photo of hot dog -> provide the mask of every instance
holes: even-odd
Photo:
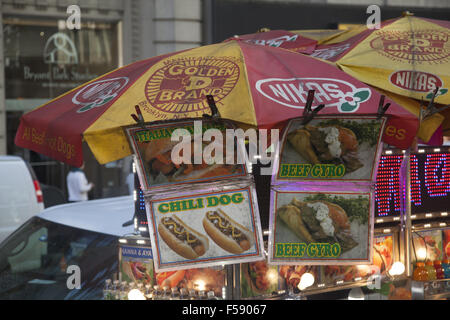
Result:
[[[158,227],[158,231],[161,237],[164,241],[174,252],[187,259],[195,259],[205,254],[209,247],[209,240],[205,236],[191,228],[175,215],[161,218]]]
[[[157,273],[156,276],[156,280],[158,285],[162,288],[166,286],[170,288],[177,287],[180,282],[184,279],[186,272],[186,270],[180,270],[176,271],[166,272]]]
[[[172,150],[179,142],[171,141],[170,137],[151,141],[150,143],[142,144],[141,148],[143,155],[144,165],[151,178],[158,182],[174,182],[207,178],[217,176],[230,175],[242,171],[238,165],[216,164],[207,164],[203,158],[201,163],[195,163],[194,155],[195,145],[193,139],[190,143],[190,148],[191,156],[190,163],[184,163],[179,159],[172,158]],[[202,143],[199,147],[203,150],[208,144]],[[183,150],[180,150],[180,154],[175,155],[183,158]]]
[[[253,243],[253,236],[250,230],[235,221],[220,209],[207,212],[203,220],[203,227],[212,240],[223,249],[234,254],[240,254],[250,249]]]

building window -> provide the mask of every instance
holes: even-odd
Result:
[[[105,23],[91,22],[83,23],[80,30],[66,30],[64,21],[52,20],[28,20],[13,18],[4,18],[3,27],[5,44],[4,49],[7,109],[11,110],[26,109],[22,104],[16,105],[9,99],[34,99],[50,99],[58,96],[86,82],[118,67],[118,56],[117,23]]]

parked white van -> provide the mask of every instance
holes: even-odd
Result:
[[[33,171],[25,162],[22,158],[15,156],[0,156],[0,243],[26,221],[43,210],[44,206],[42,191]]]

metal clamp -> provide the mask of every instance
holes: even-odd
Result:
[[[302,116],[303,118],[302,125],[305,125],[311,121],[319,111],[321,111],[325,106],[325,104],[321,104],[317,106],[313,111],[312,108],[312,102],[313,104],[315,90],[309,90],[308,93],[307,99],[303,112]]]
[[[391,103],[384,104],[385,98],[385,96],[383,95],[381,95],[378,108],[377,114],[377,118],[378,120],[381,119],[382,115],[383,117],[384,115],[388,109],[390,107]]]
[[[205,114],[203,114],[203,117],[211,119],[217,119],[221,118],[221,116],[215,103],[214,97],[212,95],[208,95],[206,96],[208,104],[208,105],[211,111],[211,115]]]
[[[425,109],[421,108],[424,106],[423,101],[424,100],[421,100],[420,107],[420,120],[423,120],[433,115],[449,108],[450,108],[450,105],[447,105],[441,108],[436,108],[434,101],[440,88],[436,87],[432,95],[427,107]]]
[[[136,122],[138,124],[143,128],[145,129],[145,125],[144,124],[145,122],[139,106],[137,105],[135,105],[136,114],[131,114],[131,116]]]

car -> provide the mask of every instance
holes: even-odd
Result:
[[[0,244],[0,300],[18,299],[23,300],[72,300],[91,300],[102,299],[102,293],[105,280],[112,277],[118,270],[118,250],[120,237],[134,232],[134,225],[127,223],[134,215],[134,203],[132,195],[112,198],[86,201],[59,205],[48,208],[30,219]],[[79,267],[81,289],[70,289],[68,284],[72,275],[70,266]]]
[[[44,203],[43,194],[39,183],[32,169],[22,158],[15,156],[0,156],[0,242],[31,217],[44,210]]]

